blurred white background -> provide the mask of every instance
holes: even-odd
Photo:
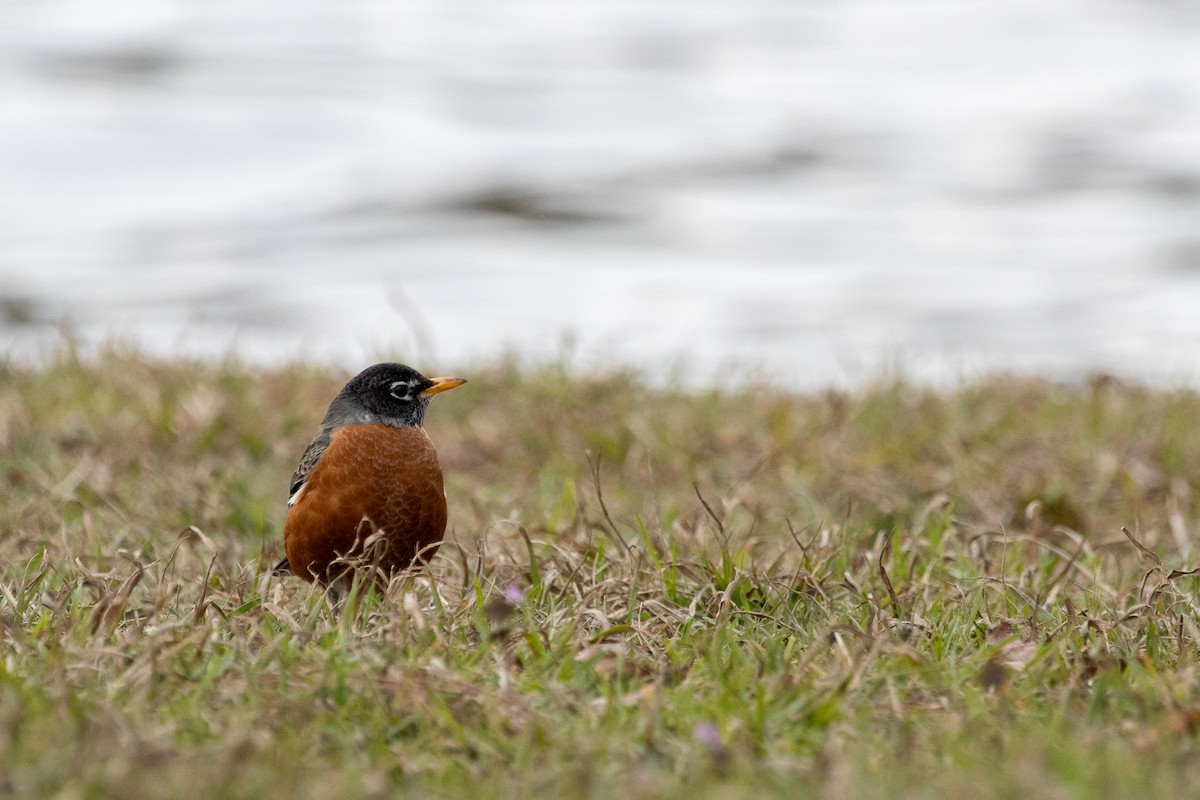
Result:
[[[685,362],[699,383],[735,362],[797,385],[854,384],[892,366],[933,381],[1011,368],[1069,378],[1100,370],[1140,379],[1196,382],[1200,367],[1200,6],[1196,0],[812,1],[548,0],[371,2],[204,0],[8,0],[0,5],[0,353],[31,352],[69,331],[85,341],[130,340],[155,353],[239,354],[258,361],[308,356],[355,367],[384,352],[433,371],[509,349],[537,356],[558,354],[568,340],[581,360],[615,359],[645,366]]]

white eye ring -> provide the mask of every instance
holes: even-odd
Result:
[[[389,392],[392,397],[402,401],[411,399],[412,384],[410,382],[402,381],[397,381],[389,385]],[[402,396],[396,393],[397,388],[402,386],[406,389],[405,393]]]

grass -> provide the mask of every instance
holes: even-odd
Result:
[[[451,508],[451,537],[426,572],[397,580],[385,594],[359,593],[340,616],[303,583],[268,576],[277,555],[289,475],[328,401],[346,377],[303,365],[258,371],[234,364],[162,363],[118,350],[84,361],[68,348],[39,368],[0,367],[0,795],[19,798],[682,797],[1030,797],[1187,796],[1200,779],[1200,612],[1193,550],[1200,513],[1200,395],[1099,379],[1077,386],[1002,376],[939,392],[892,380],[859,391],[796,395],[768,387],[722,387],[700,392],[651,387],[631,373],[579,374],[568,368],[495,364],[468,371],[471,384],[434,402],[427,426],[441,453]]]

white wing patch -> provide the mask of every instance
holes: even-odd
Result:
[[[307,481],[304,481],[288,500],[287,505],[290,508],[296,503],[303,493],[307,485]]]

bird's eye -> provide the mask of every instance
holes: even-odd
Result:
[[[411,399],[411,391],[412,387],[411,383],[404,381],[399,381],[389,384],[389,390],[390,395],[398,400],[404,401]]]

